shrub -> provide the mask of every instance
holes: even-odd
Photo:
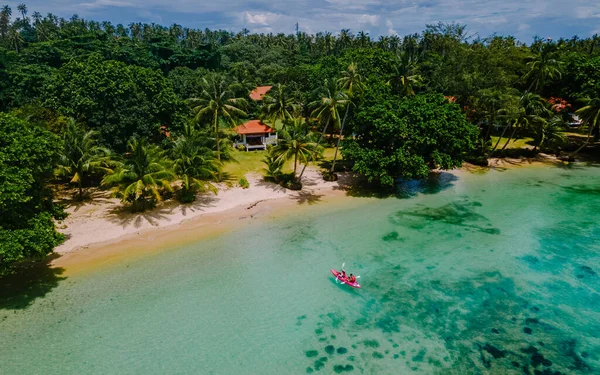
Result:
[[[241,188],[246,189],[250,187],[250,185],[246,178],[242,177],[238,182]]]

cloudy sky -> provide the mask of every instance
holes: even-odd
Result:
[[[245,27],[254,32],[292,32],[297,21],[301,30],[311,33],[322,31],[338,32],[341,28],[348,28],[355,32],[362,30],[375,37],[380,35],[417,33],[423,30],[426,24],[440,21],[467,24],[469,33],[485,36],[495,33],[503,35],[513,35],[525,42],[530,42],[534,36],[558,38],[574,36],[587,37],[600,32],[600,1],[596,0],[363,0],[252,0],[248,1],[236,0],[30,0],[26,2],[30,12],[37,11],[43,14],[50,12],[63,17],[69,17],[75,13],[84,18],[101,21],[108,20],[114,23],[153,22],[168,25],[176,23],[193,28],[220,28],[237,32]],[[0,4],[9,4],[16,15],[16,7],[19,2],[0,0]]]

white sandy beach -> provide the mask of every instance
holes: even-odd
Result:
[[[69,215],[64,221],[57,223],[58,230],[67,236],[66,241],[54,250],[60,255],[86,248],[90,245],[113,240],[145,231],[152,228],[163,228],[177,225],[185,221],[211,214],[219,213],[241,208],[251,209],[263,202],[276,199],[286,199],[299,201],[308,200],[315,196],[342,194],[345,188],[344,177],[335,182],[327,182],[323,180],[319,171],[308,167],[303,177],[303,191],[294,191],[283,188],[276,184],[263,181],[262,176],[248,174],[249,188],[219,186],[219,194],[204,194],[191,204],[181,204],[174,200],[161,203],[156,209],[141,213],[131,213],[115,198],[111,198],[108,191],[93,191],[91,200],[67,207]],[[215,216],[215,221],[220,220]]]

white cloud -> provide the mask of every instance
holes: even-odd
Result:
[[[141,20],[154,21],[158,14],[166,25],[176,22],[192,27],[217,27],[237,31],[245,27],[254,32],[293,32],[295,23],[299,22],[301,30],[313,33],[319,31],[339,32],[342,28],[349,28],[355,33],[361,30],[368,31],[372,37],[387,34],[401,34],[417,33],[423,30],[426,24],[441,22],[455,22],[467,24],[469,32],[485,36],[496,32],[500,34],[512,34],[525,41],[529,41],[532,36],[552,32],[554,37],[562,36],[569,37],[577,32],[583,37],[591,35],[600,16],[600,4],[587,0],[507,0],[500,1],[476,0],[304,0],[287,1],[255,0],[249,2],[242,0],[86,0],[27,0],[30,12],[39,11],[43,14],[51,12],[63,17],[68,17],[74,13],[87,18],[101,17],[124,23]],[[8,4],[15,9],[21,0],[8,0]]]

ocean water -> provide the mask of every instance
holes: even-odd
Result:
[[[316,204],[299,216],[292,213],[275,219],[259,221],[232,233],[66,278],[52,272],[42,286],[32,286],[25,297],[4,290],[0,306],[0,374],[533,374],[600,374],[600,167],[576,166],[570,168],[534,167],[476,173],[443,174],[421,183],[407,183],[400,187],[399,198],[348,198],[347,204]],[[328,269],[339,268],[344,261],[346,270],[360,275],[363,288],[358,291],[336,283]]]

